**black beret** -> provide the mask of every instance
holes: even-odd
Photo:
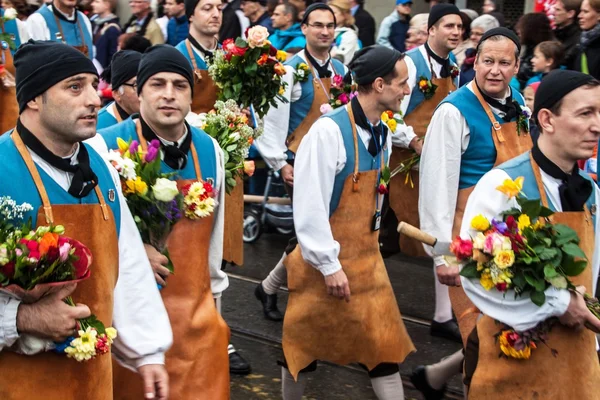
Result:
[[[483,42],[493,36],[503,36],[509,39],[514,42],[517,47],[520,53],[521,48],[521,44],[519,38],[515,32],[507,28],[503,27],[498,27],[489,30],[483,34],[478,44],[477,48],[477,52],[478,52]]]
[[[305,10],[302,21],[301,20],[301,25],[304,25],[308,23],[308,18],[310,14],[314,11],[319,10],[327,10],[332,13],[334,19],[334,23],[337,24],[336,17],[335,19],[335,14],[331,8],[327,4],[323,3],[314,3],[310,5],[309,5],[307,9]]]
[[[383,77],[392,72],[398,60],[403,58],[404,54],[396,50],[380,45],[374,45],[364,48],[356,52],[352,60],[348,65],[354,76],[355,82],[360,85],[369,84],[379,77]]]
[[[542,109],[550,109],[569,93],[582,86],[590,83],[595,80],[592,76],[576,71],[556,69],[547,74],[542,80],[536,92],[534,103],[534,109],[533,116],[537,119],[538,112]]]
[[[122,50],[115,53],[112,58],[111,63],[106,74],[105,75],[106,69],[102,75],[104,79],[108,78],[114,91],[122,85],[137,75],[139,64],[141,60],[142,54],[136,51],[130,50]]]
[[[428,30],[438,21],[445,16],[454,14],[459,16],[461,16],[460,11],[454,4],[449,4],[444,3],[440,4],[437,4],[431,8],[428,19]]]
[[[187,79],[193,91],[194,82],[193,71],[190,61],[179,51],[175,48],[169,45],[162,44],[152,46],[142,55],[137,74],[137,92],[140,94],[145,83],[152,76],[162,72],[171,72],[179,74]]]

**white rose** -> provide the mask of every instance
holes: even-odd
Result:
[[[122,159],[123,163],[121,173],[119,174],[127,180],[134,180],[138,177],[135,171],[136,165],[134,161],[128,158],[124,158]]]
[[[15,8],[7,8],[4,13],[4,19],[7,20],[12,20],[16,18],[18,14]]]
[[[260,25],[256,25],[248,30],[247,36],[248,42],[250,48],[260,47],[264,46],[269,35],[269,33],[266,27]]]
[[[482,250],[484,248],[485,240],[485,236],[482,232],[478,232],[478,233],[473,240],[473,248],[476,249]]]
[[[152,191],[156,199],[160,201],[167,202],[171,201],[178,195],[179,191],[177,187],[177,183],[168,179],[162,178],[158,178],[156,182],[152,187]]]

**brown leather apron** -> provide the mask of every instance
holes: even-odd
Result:
[[[308,113],[292,134],[287,137],[286,144],[288,149],[295,154],[303,138],[308,132],[310,128],[322,114],[320,110],[321,105],[329,102],[330,98],[331,82],[331,78],[319,78],[310,61],[307,58],[306,62],[310,69],[313,77],[312,81],[314,94],[312,103]],[[334,68],[334,73],[337,73],[332,62],[331,64],[332,68]]]
[[[11,74],[13,76],[7,80],[11,81],[10,86],[5,87],[2,82],[2,76],[0,76],[0,135],[10,130],[15,126],[19,113],[19,108],[16,96],[16,88],[14,84],[15,70],[13,59],[10,48],[4,50],[0,49],[0,59],[4,60],[5,73]],[[0,28],[3,34],[4,32],[4,23],[0,17]],[[2,65],[1,60],[0,65]]]
[[[473,85],[473,90],[488,117],[492,123],[492,130],[491,134],[493,139],[497,154],[494,166],[497,166],[530,150],[533,146],[531,136],[526,132],[517,133],[517,122],[512,122],[500,124],[496,119],[489,105],[483,98],[477,86]],[[454,314],[456,316],[463,341],[466,346],[467,338],[477,323],[478,311],[466,295],[461,287],[449,287],[449,294]],[[474,186],[458,190],[457,204],[455,211],[452,235],[453,238],[460,234],[461,225],[468,198],[474,189]]]
[[[399,221],[403,221],[419,228],[418,202],[419,196],[419,170],[411,170],[410,174],[414,187],[406,183],[406,174],[399,174],[392,178],[389,187],[389,203]],[[434,77],[431,81],[438,86],[434,94],[430,99],[426,99],[404,118],[406,125],[412,126],[415,133],[420,138],[424,137],[434,112],[438,105],[445,99],[448,94],[456,89],[451,77],[441,78]],[[422,243],[404,235],[400,235],[400,248],[402,253],[412,256],[426,256]],[[390,168],[394,169],[400,164],[414,155],[413,150],[394,147],[390,161]]]
[[[75,302],[86,304],[97,317],[107,325],[112,324],[113,308],[113,294],[118,276],[118,241],[114,218],[111,209],[106,203],[98,185],[95,189],[100,204],[51,204],[37,168],[19,135],[15,132],[11,136],[33,178],[43,205],[38,212],[37,225],[58,224],[65,226],[65,234],[83,243],[91,250],[93,257],[92,273],[90,278],[79,283],[72,296]],[[5,350],[0,353],[0,396],[4,400],[79,400],[83,399],[112,400],[112,377],[111,358],[109,354],[81,363],[53,352],[48,352],[29,356],[21,355]]]
[[[304,261],[299,245],[284,261],[288,276],[289,297],[283,325],[283,349],[290,372],[294,377],[314,360],[324,360],[343,365],[355,362],[362,363],[370,370],[382,363],[401,363],[410,352],[416,351],[403,323],[379,248],[378,231],[372,231],[372,219],[375,211],[376,189],[378,170],[358,172],[358,143],[356,128],[350,106],[348,107],[354,136],[355,159],[354,174],[346,179],[338,207],[330,219],[333,236],[340,245],[339,260],[348,279],[351,292],[350,303],[327,294],[323,275],[313,266]]]
[[[195,60],[195,55],[190,42],[187,38],[185,43],[189,58],[190,58],[194,72],[194,87],[191,110],[195,113],[199,114],[202,113],[206,113],[213,109],[215,103],[218,99],[217,92],[217,87],[214,83],[207,70],[203,70],[199,69]]]
[[[167,240],[167,247],[176,272],[168,277],[168,285],[161,290],[161,295],[170,318],[173,334],[173,345],[166,354],[166,366],[169,376],[170,398],[180,400],[220,400],[229,399],[229,359],[228,354],[229,328],[218,312],[212,295],[208,262],[209,245],[214,219],[212,215],[195,221],[184,217],[176,223]],[[116,367],[114,377],[114,400],[127,400],[144,399],[143,381],[131,371],[122,367]],[[197,177],[203,179],[197,153],[192,143],[191,150]],[[138,137],[143,150],[147,149],[147,143],[140,131],[140,125],[138,121]],[[177,180],[178,188],[196,180]]]
[[[85,38],[81,24],[80,17],[77,21],[78,28],[80,33],[80,37],[82,42],[81,45],[73,45],[69,44],[64,40],[65,36],[61,26],[59,18],[53,13],[55,21],[59,31],[60,38],[57,37],[60,41],[78,50],[83,53],[87,57],[89,57],[89,49],[85,42]],[[74,11],[77,12],[77,10]]]
[[[600,399],[600,373],[594,333],[587,329],[578,332],[557,323],[548,335],[547,346],[541,345],[531,352],[531,359],[525,360],[508,359],[498,356],[500,349],[494,338],[501,326],[488,316],[484,316],[476,325],[479,339],[479,359],[470,386],[469,399],[501,400],[508,399],[538,400],[547,399],[582,399],[589,400]],[[559,212],[550,217],[552,222],[567,225],[576,231],[580,239],[580,246],[591,262],[595,245],[593,220],[590,211],[586,206],[584,212]],[[593,286],[592,268],[589,263],[587,267],[579,276],[570,278],[575,285],[584,285],[590,294]],[[531,157],[531,162],[543,205],[548,207],[548,202],[538,166]],[[551,347],[559,352],[556,357],[552,355]]]

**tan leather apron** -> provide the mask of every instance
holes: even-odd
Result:
[[[541,345],[532,351],[530,360],[517,360],[498,357],[500,350],[494,336],[502,327],[488,316],[484,316],[476,325],[479,339],[479,357],[477,367],[473,376],[469,392],[469,399],[501,400],[508,399],[538,400],[553,399],[560,400],[564,399],[593,400],[600,399],[600,373],[594,333],[587,329],[578,332],[557,323],[548,335],[547,346]],[[580,246],[591,262],[595,246],[593,221],[590,211],[586,206],[584,212],[557,212],[550,218],[553,223],[559,223],[567,225],[576,231],[580,239]],[[584,285],[590,294],[593,286],[592,268],[588,262],[587,268],[578,276],[570,278],[575,285]],[[543,205],[548,207],[548,202],[538,166],[531,157],[531,162]],[[552,354],[551,347],[559,352],[555,358]]]
[[[13,76],[7,80],[11,81],[10,86],[5,87],[2,82],[2,76],[0,76],[0,135],[10,130],[15,126],[19,113],[19,108],[16,96],[16,88],[14,84],[15,70],[13,59],[10,48],[4,50],[0,49],[0,59],[4,60],[5,73],[11,74]],[[0,28],[3,34],[5,33],[4,24],[0,17]],[[2,65],[1,60],[0,65]]]
[[[169,376],[170,398],[180,400],[220,400],[229,399],[229,359],[228,354],[229,328],[217,311],[211,290],[208,261],[209,243],[213,225],[213,215],[197,220],[191,220],[185,217],[176,223],[167,240],[167,246],[176,272],[168,277],[168,285],[161,290],[161,295],[170,318],[173,334],[173,345],[166,354],[166,366]],[[133,372],[122,367],[116,367],[114,377],[114,400],[135,400],[144,398],[143,384],[141,379]],[[197,177],[203,179],[197,153],[192,143],[191,150]],[[147,149],[147,143],[140,131],[140,121],[137,121],[138,137],[143,150]],[[195,181],[193,180],[177,180],[178,188]]]
[[[308,132],[310,128],[322,114],[320,110],[321,105],[329,102],[330,98],[331,82],[331,78],[319,78],[310,61],[307,58],[306,62],[310,69],[313,77],[312,83],[313,85],[313,101],[309,110],[306,116],[290,136],[287,137],[286,144],[288,149],[295,154],[303,138]],[[336,74],[335,67],[332,62],[331,65],[334,70],[334,74]]]
[[[80,241],[91,250],[93,257],[92,273],[90,278],[79,283],[72,296],[75,302],[86,304],[97,317],[107,325],[112,324],[113,308],[113,294],[118,276],[118,241],[115,223],[112,211],[106,203],[98,185],[95,189],[100,204],[51,204],[37,168],[19,135],[15,131],[11,136],[16,146],[33,178],[43,205],[38,212],[37,225],[59,224],[64,226],[66,235]],[[0,398],[4,400],[79,400],[83,399],[112,400],[112,371],[110,354],[100,356],[90,361],[80,363],[63,355],[50,352],[29,356],[21,355],[4,350],[0,354]]]
[[[419,228],[418,202],[419,196],[419,170],[413,170],[409,173],[415,187],[406,183],[406,174],[399,174],[392,178],[389,187],[389,203],[399,221],[403,221]],[[456,89],[451,77],[441,78],[434,77],[431,81],[438,86],[434,94],[430,99],[426,99],[404,118],[406,125],[412,126],[415,133],[420,138],[424,137],[434,112],[438,105],[445,99],[448,94]],[[400,248],[402,253],[412,256],[426,256],[422,243],[401,234],[400,239]],[[390,161],[390,169],[394,169],[400,164],[414,155],[413,150],[394,147]]]
[[[533,145],[530,134],[523,132],[517,133],[517,122],[512,122],[500,124],[496,119],[489,105],[483,98],[477,85],[473,85],[473,90],[488,117],[492,123],[492,130],[491,134],[493,139],[497,154],[494,166],[497,166],[530,150]],[[478,311],[466,295],[461,287],[449,287],[449,294],[454,314],[456,316],[463,341],[463,345],[466,345],[467,338],[472,331],[476,324],[478,316]],[[455,211],[452,235],[453,238],[460,234],[461,225],[468,198],[474,189],[474,186],[458,190],[457,204]]]
[[[362,363],[370,370],[382,363],[402,363],[406,356],[416,350],[406,330],[379,250],[378,231],[372,231],[372,219],[375,211],[376,189],[378,170],[358,172],[358,139],[352,111],[348,106],[354,137],[355,161],[354,174],[346,179],[338,207],[330,219],[333,236],[340,245],[339,260],[348,279],[351,292],[350,303],[327,294],[323,275],[313,266],[304,261],[299,245],[284,261],[288,276],[289,297],[283,325],[283,349],[290,372],[294,377],[314,360],[324,360],[343,365],[355,362]]]
[[[218,99],[217,92],[217,87],[214,83],[207,70],[203,70],[199,69],[195,60],[195,55],[190,42],[187,38],[185,43],[189,58],[190,58],[194,72],[194,94],[193,94],[191,110],[195,113],[199,114],[202,113],[206,113],[213,109],[215,103]]]
[[[77,23],[80,34],[81,41],[82,41],[81,45],[73,45],[66,43],[64,33],[61,26],[59,18],[53,12],[55,22],[59,30],[60,38],[57,37],[60,41],[78,50],[83,53],[87,57],[89,57],[89,49],[85,42],[85,38],[81,24],[80,18],[78,18]]]

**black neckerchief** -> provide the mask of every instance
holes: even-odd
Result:
[[[328,58],[327,62],[322,66],[317,62],[313,56],[309,53],[307,48],[305,47],[304,51],[307,59],[310,63],[316,70],[319,76],[319,78],[330,78],[332,74],[333,73],[329,70],[329,66],[331,59],[332,58]]]
[[[205,49],[195,38],[194,39],[190,33],[187,38],[190,41],[191,45],[201,52],[203,54],[205,61],[208,61],[212,59],[214,55],[214,51],[212,50]]]
[[[77,9],[74,9],[74,19],[72,20],[70,20],[63,15],[57,8],[54,4],[53,2],[52,4],[52,11],[54,15],[58,17],[58,18],[70,23],[77,23],[77,18],[78,16]]]
[[[380,121],[379,127],[374,127],[367,118],[356,96],[351,101],[351,106],[356,125],[367,131],[372,133],[372,135],[368,148],[369,153],[374,157],[378,154],[378,150],[383,150],[378,148],[377,142],[385,146],[388,131],[386,126]],[[383,134],[383,141],[381,139]]]
[[[90,166],[89,154],[86,147],[80,142],[77,157],[78,164],[74,165],[71,164],[71,158],[63,158],[56,155],[49,150],[23,125],[19,119],[17,122],[17,131],[24,144],[36,154],[53,167],[60,170],[73,174],[72,182],[68,190],[69,194],[77,198],[83,198],[88,195],[98,183],[98,179],[96,175],[92,170]]]
[[[532,149],[532,157],[541,169],[550,176],[556,179],[560,179],[562,183],[559,187],[559,194],[563,212],[576,211],[583,211],[583,206],[592,194],[593,187],[590,181],[580,175],[578,165],[574,164],[571,174],[567,174],[543,154],[536,144]]]
[[[520,105],[512,97],[512,89],[510,94],[505,98],[505,104],[503,104],[498,100],[491,97],[484,92],[479,86],[475,78],[475,83],[479,89],[480,92],[485,101],[492,107],[497,109],[501,111],[506,114],[501,118],[506,122],[510,122],[514,119],[519,115]]]
[[[183,142],[179,146],[177,143],[170,145],[164,144],[143,119],[140,114],[139,120],[141,121],[142,134],[148,143],[154,140],[158,140],[163,151],[163,161],[170,167],[175,170],[181,170],[185,168],[187,164],[188,153],[190,149],[192,141],[192,133],[187,122],[184,121],[187,130],[187,134]]]
[[[152,11],[150,11],[147,15],[145,20],[144,21],[144,22],[139,30],[138,31],[136,26],[136,32],[134,32],[140,35],[140,36],[144,36],[146,32],[148,26],[150,22],[153,17],[154,16]],[[136,21],[138,20],[136,16],[132,15],[130,19],[126,24],[123,30],[125,32],[129,27],[133,25],[137,25]]]
[[[427,54],[442,66],[440,73],[440,78],[445,78],[449,76],[450,76],[450,61],[449,56],[445,59],[439,56],[432,51],[427,42],[425,42],[425,47]],[[430,71],[433,73],[434,75],[434,71]]]
[[[130,115],[122,108],[121,108],[119,104],[115,101],[115,103],[114,101],[115,107],[120,117],[123,121],[127,119]]]

